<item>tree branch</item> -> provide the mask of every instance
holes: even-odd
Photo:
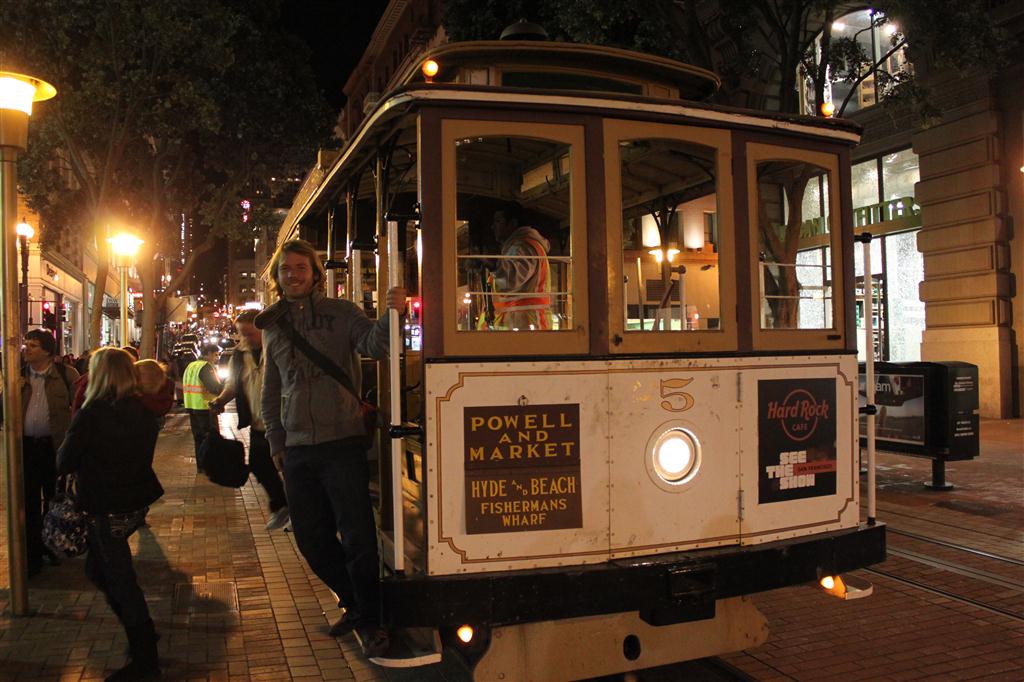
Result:
[[[903,38],[862,74],[852,82],[850,91],[844,99],[839,109],[836,114],[837,117],[842,116],[851,98],[856,91],[858,86],[869,76],[877,71],[879,67],[883,63],[898,50],[907,44],[906,38]]]

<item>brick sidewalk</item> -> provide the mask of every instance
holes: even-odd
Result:
[[[188,422],[184,415],[171,415],[158,443],[155,468],[167,493],[149,512],[149,525],[131,538],[136,568],[158,631],[163,635],[158,648],[167,680],[385,680],[384,672],[363,658],[352,635],[337,640],[326,635],[330,620],[339,615],[332,595],[309,571],[288,533],[264,531],[267,515],[264,492],[253,481],[238,491],[218,487],[196,474]],[[45,570],[30,581],[31,618],[10,618],[6,592],[0,593],[0,681],[24,682],[39,680],[98,680],[125,663],[126,636],[103,599],[84,576],[82,557]],[[235,422],[231,414],[221,424]]]

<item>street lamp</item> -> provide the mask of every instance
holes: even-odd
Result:
[[[129,345],[129,327],[127,311],[128,294],[127,277],[127,271],[134,263],[134,259],[143,241],[136,236],[126,233],[121,233],[107,240],[115,257],[114,261],[116,266],[120,269],[120,322],[121,346]]]
[[[56,94],[56,89],[48,83],[33,77],[0,69],[0,227],[0,327],[2,338],[3,382],[2,406],[5,417],[3,444],[3,455],[7,486],[8,565],[10,584],[10,608],[14,615],[28,615],[26,532],[23,523],[25,508],[23,483],[22,438],[23,434],[20,365],[20,316],[15,318],[14,311],[18,310],[15,232],[14,226],[17,207],[17,189],[16,164],[18,153],[27,149],[28,120],[34,102],[50,99]]]
[[[20,335],[23,340],[27,331],[29,315],[28,288],[29,249],[29,241],[34,235],[33,227],[23,219],[17,224],[16,228],[21,254],[21,283],[19,289],[20,327]]]

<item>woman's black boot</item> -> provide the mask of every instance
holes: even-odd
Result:
[[[106,678],[106,682],[142,682],[158,679],[161,675],[157,654],[157,634],[151,619],[142,625],[126,629],[129,642],[129,655],[130,659],[127,665]]]

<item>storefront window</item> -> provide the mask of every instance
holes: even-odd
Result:
[[[884,200],[892,200],[913,197],[915,193],[915,185],[919,180],[919,164],[918,157],[910,148],[895,153],[884,155],[881,159],[883,182]]]
[[[852,165],[852,202],[854,209],[872,206],[879,202],[879,176],[877,158]]]
[[[919,361],[922,336],[925,325],[925,306],[919,297],[919,283],[924,280],[923,257],[917,248],[917,231],[886,236],[886,266],[890,311],[889,360],[894,362]]]

